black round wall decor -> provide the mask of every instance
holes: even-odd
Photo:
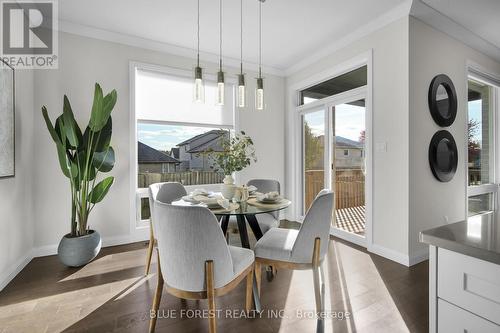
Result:
[[[451,133],[445,130],[437,131],[432,138],[429,147],[429,163],[433,174],[440,182],[447,182],[451,180],[456,172],[458,160],[458,153],[456,143]]]
[[[453,124],[457,113],[457,97],[454,85],[450,78],[444,74],[439,74],[433,78],[429,87],[428,96],[428,100],[431,116],[438,125],[442,127],[447,127]]]

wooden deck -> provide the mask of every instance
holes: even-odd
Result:
[[[363,235],[365,234],[365,205],[347,208],[335,209],[335,226],[348,232]]]

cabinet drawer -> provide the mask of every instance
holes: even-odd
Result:
[[[438,297],[500,325],[500,265],[495,264],[439,248],[438,251],[438,279],[437,289]]]
[[[453,305],[443,300],[439,299],[438,302],[438,333],[482,333],[500,333],[500,327],[489,321]]]

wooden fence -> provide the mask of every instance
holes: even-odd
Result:
[[[184,185],[192,185],[213,184],[222,183],[224,176],[222,173],[218,173],[213,171],[185,171],[187,172],[164,173],[138,173],[138,187],[143,188],[147,187],[151,184],[161,182],[166,182],[173,181],[182,183]]]
[[[365,205],[365,176],[361,169],[337,169],[335,176],[335,207],[336,209],[356,207]],[[306,208],[308,208],[317,194],[324,186],[324,170],[310,170],[305,172],[305,202]]]

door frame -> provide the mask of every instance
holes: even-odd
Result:
[[[366,166],[365,189],[365,237],[361,239],[349,233],[343,234],[330,229],[330,234],[367,248],[368,252],[372,250],[373,244],[373,138],[373,64],[372,49],[330,69],[312,76],[289,87],[288,94],[290,115],[287,116],[287,124],[291,130],[289,136],[290,146],[288,158],[290,169],[287,177],[291,185],[287,192],[294,203],[289,218],[299,221],[303,221],[303,185],[303,146],[302,133],[303,129],[302,116],[309,110],[323,106],[326,115],[328,112],[328,105],[348,100],[361,92],[365,93],[366,107],[366,113],[365,120],[366,124],[365,161]],[[342,93],[303,105],[299,105],[299,92],[306,88],[367,65],[367,85]],[[331,177],[330,163],[325,168],[325,183],[331,190],[331,185],[326,181],[326,177]],[[325,122],[325,126],[329,126],[329,115]],[[325,135],[329,135],[328,129],[325,129]],[[330,146],[324,148],[330,149]]]
[[[372,152],[366,147],[370,147],[371,137],[367,134],[368,122],[367,93],[367,87],[365,86],[347,92],[346,96],[341,96],[338,99],[327,104],[328,144],[327,143],[328,148],[328,178],[325,178],[329,185],[333,184],[334,178],[333,169],[335,152],[333,151],[334,145],[333,138],[335,133],[334,122],[334,113],[333,108],[336,106],[364,99],[365,103],[365,153],[364,157],[365,161],[365,235],[363,236],[345,231],[332,225],[330,233],[337,237],[344,239],[360,246],[367,247],[368,229],[368,225],[372,223],[368,221],[368,215],[366,214],[368,199],[370,196],[366,184],[371,183],[371,171],[369,167],[372,161],[368,159]],[[325,171],[325,177],[327,174]]]

